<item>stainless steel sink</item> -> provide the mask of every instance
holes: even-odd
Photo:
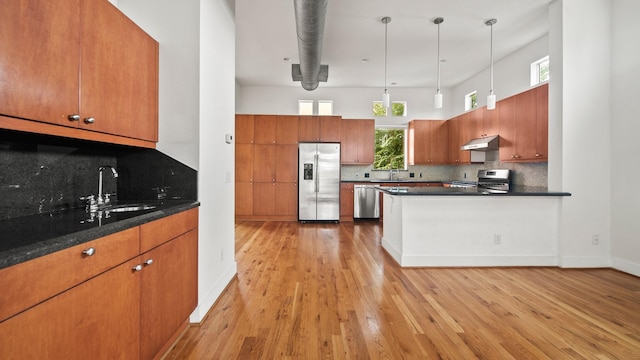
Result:
[[[127,204],[123,205],[119,205],[108,207],[103,210],[106,212],[130,212],[146,210],[154,209],[156,206],[140,204]]]
[[[406,193],[409,191],[409,187],[385,187],[385,190],[392,192],[405,193]]]

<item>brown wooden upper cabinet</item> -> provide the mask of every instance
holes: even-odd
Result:
[[[276,144],[298,144],[299,121],[298,116],[278,115],[276,117]]]
[[[276,119],[276,115],[254,115],[254,140],[255,144],[275,144],[277,135],[276,126],[277,122]]]
[[[239,114],[235,116],[235,144],[254,144],[254,115]]]
[[[2,36],[0,63],[10,65],[10,71],[0,71],[0,115],[81,129],[153,142],[157,141],[158,93],[158,43],[138,27],[107,0],[86,1],[66,0],[52,2],[41,0],[32,0],[27,7],[24,1],[12,1],[7,3],[0,14],[0,32]],[[36,126],[28,130],[44,133],[50,128]],[[68,133],[73,137],[83,137],[75,133]]]
[[[470,163],[470,152],[461,150],[460,147],[468,141],[470,131],[466,126],[468,118],[467,114],[463,114],[447,121],[448,133],[448,163],[453,164],[466,164]]]
[[[343,119],[341,126],[342,130],[341,155],[341,164],[357,164],[364,165],[373,163],[374,157],[375,127],[375,120],[365,119]]]
[[[341,142],[341,116],[299,116],[298,139],[301,142]]]
[[[547,151],[548,143],[548,83],[500,101],[498,105],[500,124],[500,161],[519,162],[547,161],[548,157]]]
[[[407,144],[408,150],[408,156],[407,160],[410,165],[425,165],[442,164],[447,163],[448,157],[448,127],[445,120],[411,120],[408,125],[408,140]]]

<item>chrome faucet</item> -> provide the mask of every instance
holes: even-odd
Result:
[[[99,182],[97,199],[97,203],[98,205],[102,205],[110,202],[109,195],[110,194],[104,194],[103,191],[103,170],[108,169],[106,168],[110,169],[114,178],[118,178],[118,174],[116,170],[116,169],[109,165],[104,165],[99,167]]]
[[[389,169],[390,173],[390,181],[391,181],[395,180],[393,178],[394,173],[398,173],[398,170],[395,170],[391,168]]]

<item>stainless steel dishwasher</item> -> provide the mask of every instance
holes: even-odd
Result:
[[[379,219],[379,194],[373,185],[354,185],[354,219]]]

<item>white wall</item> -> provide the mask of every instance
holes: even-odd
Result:
[[[298,100],[333,100],[334,114],[353,119],[364,118],[370,119],[374,118],[372,114],[372,101],[382,101],[383,88],[332,88],[324,86],[322,82],[315,91],[306,91],[297,82],[296,86],[286,87],[266,87],[240,86],[236,107],[237,113],[242,114],[285,114],[294,115],[298,113]],[[391,125],[404,124],[413,119],[448,119],[451,112],[451,102],[448,97],[449,89],[442,89],[444,96],[444,105],[442,110],[435,110],[433,104],[435,88],[392,88],[388,90],[392,101],[407,101],[407,117],[392,117],[376,118],[376,125]]]
[[[234,127],[235,101],[234,60],[235,36],[234,13],[227,1],[203,0],[172,1],[168,0],[118,0],[118,7],[160,43],[159,119],[160,135],[157,149],[198,170],[198,196],[201,203],[199,230],[199,305],[191,317],[191,322],[200,322],[206,313],[236,272],[233,210],[234,206],[232,176],[234,164],[233,146],[224,142],[224,133],[232,133]]]
[[[530,89],[530,64],[540,59],[548,54],[548,47],[549,39],[547,34],[534,41],[504,58],[494,61],[494,92],[498,101]],[[453,109],[454,116],[465,112],[464,107],[464,98],[466,94],[477,91],[478,97],[478,107],[486,106],[487,95],[489,95],[490,83],[490,62],[487,58],[487,68],[474,76],[455,87],[452,92],[453,100]],[[494,35],[494,43],[500,40]]]
[[[560,183],[562,190],[571,192],[572,196],[563,199],[560,224],[560,265],[567,267],[585,267],[610,266],[611,230],[611,149],[610,145],[611,131],[610,83],[611,25],[611,11],[610,0],[557,0],[562,2],[552,6],[552,18],[563,23],[554,25],[553,29],[561,29],[561,33],[549,35],[560,37],[562,44],[562,55],[550,53],[550,59],[562,58],[562,82],[560,91],[556,88],[553,94],[561,96],[562,107],[561,111],[562,143],[559,152],[562,159],[561,173],[557,173],[558,167],[550,167],[549,172],[550,183]],[[592,235],[600,235],[600,245],[592,245]],[[597,185],[587,179],[593,179],[593,170],[597,170]],[[558,86],[552,82],[550,86]]]
[[[640,276],[640,205],[640,192],[636,191],[631,184],[640,179],[640,166],[638,166],[638,152],[635,146],[640,132],[640,125],[637,106],[637,90],[640,83],[640,50],[637,45],[637,36],[640,32],[640,23],[636,17],[640,12],[640,2],[636,0],[612,0],[612,77],[612,91],[611,95],[612,109],[612,151],[611,156],[612,184],[612,261],[615,268]]]

